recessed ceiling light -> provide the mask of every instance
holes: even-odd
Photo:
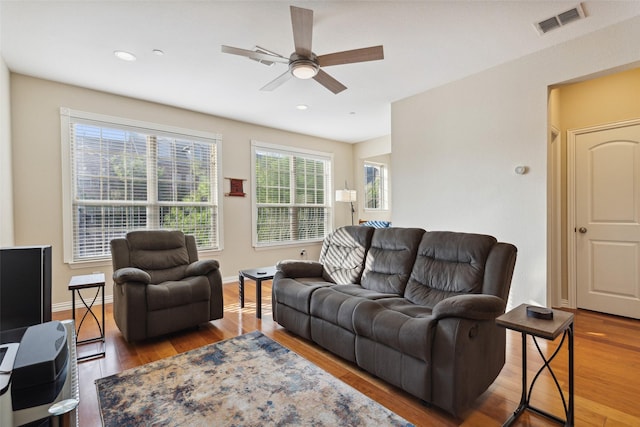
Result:
[[[122,60],[127,61],[134,61],[137,59],[135,55],[129,52],[118,50],[117,50],[113,52],[116,57]]]
[[[310,107],[308,105],[304,104],[300,104],[295,107],[299,110],[306,110]]]
[[[165,54],[164,51],[163,51],[159,49],[153,49],[152,52],[154,54],[157,56],[163,56]]]

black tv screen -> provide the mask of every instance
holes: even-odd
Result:
[[[23,328],[51,320],[52,307],[51,300],[51,285],[52,277],[51,264],[51,246],[31,246],[23,247],[0,248],[0,331],[4,331]]]

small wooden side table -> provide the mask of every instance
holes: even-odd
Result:
[[[527,316],[527,304],[523,304],[500,316],[496,320],[496,324],[515,331],[521,332],[522,336],[522,393],[519,405],[510,418],[502,426],[509,426],[527,409],[566,426],[574,426],[574,367],[573,363],[574,355],[573,341],[574,335],[573,326],[574,314],[559,310],[553,310],[553,319],[545,320]],[[531,393],[537,380],[544,369],[548,370],[554,381],[562,401],[565,414],[564,420],[554,415],[535,407],[530,404]],[[554,358],[567,340],[568,352],[568,399],[566,399],[558,380],[550,365]],[[527,364],[526,335],[531,335],[538,352],[544,363],[537,372],[529,386],[527,382]],[[552,340],[558,337],[562,332],[562,338],[558,346],[547,360],[544,355],[535,337]]]
[[[247,278],[254,280],[256,283],[256,317],[261,319],[261,299],[262,293],[261,288],[263,280],[271,280],[275,277],[276,269],[273,265],[268,267],[263,267],[255,269],[247,269],[239,271],[239,291],[240,307],[244,308],[244,279]]]
[[[72,276],[68,288],[72,293],[72,316],[75,324],[77,324],[76,335],[76,346],[98,342],[102,342],[102,350],[94,353],[76,357],[78,361],[91,358],[105,357],[105,297],[104,293],[105,281],[105,277],[103,273],[97,273],[86,275]],[[99,329],[99,336],[81,340],[77,340],[80,335],[80,330],[88,314],[93,317]],[[86,309],[86,310],[79,323],[75,323],[76,317],[75,303],[76,301],[76,292]],[[100,293],[102,294],[102,317],[100,322],[92,309]],[[81,292],[82,289],[96,288],[96,292],[90,303],[87,303]]]

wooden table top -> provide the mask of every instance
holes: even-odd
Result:
[[[526,308],[531,304],[521,304],[521,305],[495,319],[497,324],[506,328],[544,338],[549,340],[553,340],[573,323],[574,314],[569,312],[553,309],[553,319],[546,320],[527,316]]]
[[[95,273],[93,274],[72,276],[68,286],[68,290],[87,288],[105,285],[105,277],[104,273]]]
[[[240,270],[239,274],[240,274],[244,277],[255,280],[266,280],[264,279],[270,280],[275,276],[276,270],[275,266],[270,266],[268,267],[262,267],[254,269],[248,269]]]

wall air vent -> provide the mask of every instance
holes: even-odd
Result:
[[[536,29],[541,35],[545,34],[554,29],[559,28],[572,22],[582,19],[586,17],[582,4],[578,4],[576,7],[549,18],[533,24]]]

